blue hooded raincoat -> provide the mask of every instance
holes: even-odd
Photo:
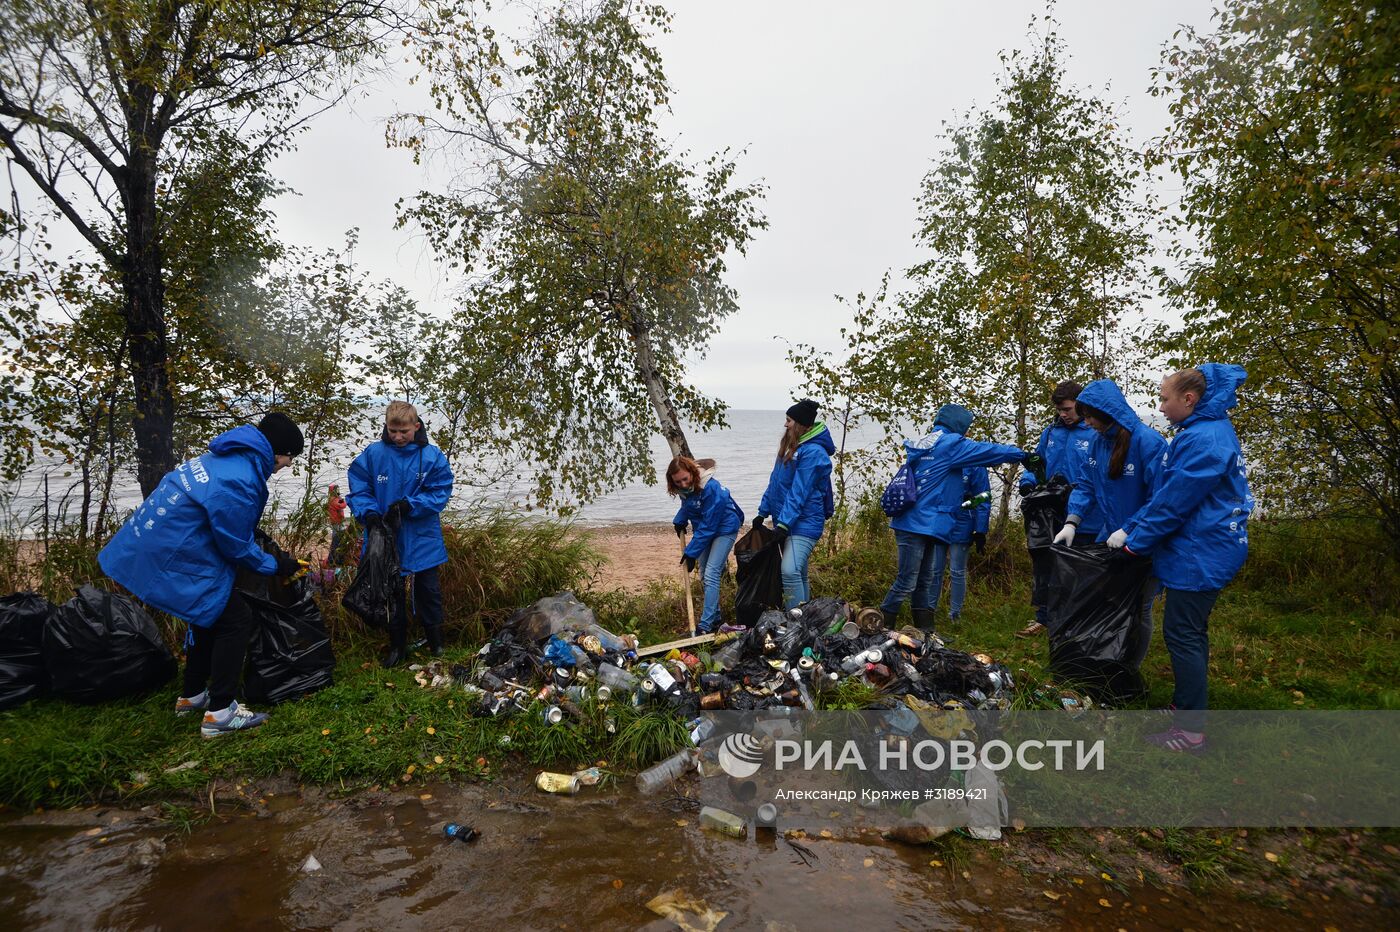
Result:
[[[1081,523],[1079,534],[1094,533],[1096,541],[1103,542],[1115,531],[1123,527],[1151,496],[1161,470],[1161,456],[1167,445],[1163,437],[1141,421],[1112,379],[1091,381],[1079,395],[1079,401],[1108,415],[1118,424],[1102,436],[1095,431],[1088,456],[1080,466],[1080,472],[1071,478],[1075,486],[1068,503],[1067,513],[1079,515],[1094,514],[1096,528],[1092,529]],[[1116,480],[1109,476],[1110,459],[1119,430],[1128,430],[1131,438],[1122,473]]]
[[[699,490],[683,496],[680,507],[673,521],[673,525],[689,523],[694,534],[684,551],[685,555],[698,560],[706,551],[716,536],[736,533],[744,522],[744,514],[732,497],[728,489],[712,476],[709,470],[702,470]]]
[[[185,462],[169,473],[99,553],[99,563],[106,574],[149,605],[199,627],[211,627],[226,608],[239,567],[270,576],[276,572],[277,562],[254,542],[254,534],[268,497],[267,483],[276,465],[268,439],[255,427],[243,425],[219,435],[210,442],[207,453]]]
[[[940,411],[932,433],[917,441],[905,441],[907,461],[914,468],[917,491],[916,501],[909,510],[891,519],[890,526],[894,529],[931,536],[945,542],[949,542],[964,511],[960,506],[964,499],[964,468],[1024,461],[1025,453],[1018,447],[970,440],[963,436],[973,420],[971,412],[959,405],[945,405]]]
[[[773,517],[775,524],[785,526],[791,535],[816,539],[823,533],[825,521],[834,514],[834,496],[831,480],[831,454],[835,452],[835,445],[824,423],[818,422],[803,436],[791,461],[785,462],[780,458],[775,461],[768,485],[759,505],[759,514]]]
[[[440,514],[450,499],[455,478],[445,455],[427,440],[426,431],[420,427],[414,439],[400,448],[385,437],[367,447],[354,461],[348,471],[349,494],[347,500],[352,511],[362,522],[368,514],[386,515],[392,504],[401,499],[408,500],[410,511],[398,530],[396,540],[403,576],[437,567],[446,562],[448,557],[442,533]]]
[[[1096,432],[1081,420],[1072,427],[1067,427],[1057,418],[1054,423],[1044,429],[1033,451],[1045,458],[1046,478],[1061,474],[1068,481],[1073,483],[1083,461],[1087,457]],[[1035,476],[1029,471],[1023,471],[1018,481],[1019,490],[1024,496],[1035,484]]]
[[[948,539],[949,543],[970,544],[974,533],[987,534],[989,527],[991,504],[990,500],[968,509],[961,508],[961,503]],[[962,470],[963,484],[960,501],[965,501],[980,493],[990,491],[989,475],[986,467],[970,467]]]
[[[1237,405],[1236,389],[1248,376],[1242,366],[1205,363],[1198,367],[1205,377],[1206,389],[1193,414],[1178,425],[1178,432],[1162,454],[1162,468],[1156,491],[1124,528],[1128,535],[1126,545],[1134,553],[1153,556],[1154,573],[1166,588],[1188,591],[1212,591],[1222,589],[1243,565],[1248,549],[1246,522],[1254,504],[1239,441],[1226,412]]]

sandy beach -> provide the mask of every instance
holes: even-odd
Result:
[[[605,590],[620,589],[639,592],[653,582],[679,585],[680,576],[679,563],[682,549],[671,525],[662,523],[619,525],[584,529],[595,547],[606,559],[595,581],[597,588]],[[731,572],[736,568],[732,554],[729,560]],[[697,583],[696,594],[700,591]]]

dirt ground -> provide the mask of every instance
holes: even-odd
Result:
[[[682,548],[669,524],[636,524],[587,529],[593,544],[606,558],[595,584],[602,590],[622,589],[639,592],[654,581],[679,587],[681,578],[679,564]],[[692,579],[696,599],[700,597],[699,580]],[[736,566],[732,554],[728,560],[732,572]]]

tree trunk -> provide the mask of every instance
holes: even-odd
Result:
[[[174,408],[167,367],[169,350],[164,312],[164,286],[156,216],[155,167],[152,159],[138,155],[128,169],[126,250],[123,269],[124,313],[134,391],[133,433],[136,447],[137,475],[143,497],[151,494],[165,474],[174,468],[173,434]]]
[[[634,320],[630,320],[627,328],[635,349],[635,364],[638,377],[646,388],[650,402],[657,416],[662,436],[666,439],[673,456],[693,456],[669,393],[668,387],[663,381],[656,362],[648,328]]]

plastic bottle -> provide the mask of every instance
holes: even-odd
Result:
[[[597,676],[601,683],[605,683],[615,691],[630,692],[636,689],[638,684],[638,678],[632,674],[610,663],[604,662],[598,666]]]
[[[480,832],[468,825],[455,823],[448,823],[443,830],[444,835],[449,841],[458,840],[465,842],[472,842],[480,836]]]
[[[656,792],[695,767],[697,753],[694,748],[686,748],[654,766],[638,774],[637,779],[637,786],[640,792],[647,794]]]
[[[983,491],[963,501],[960,507],[963,509],[972,509],[982,504],[989,503],[992,499],[992,495],[990,491]]]

